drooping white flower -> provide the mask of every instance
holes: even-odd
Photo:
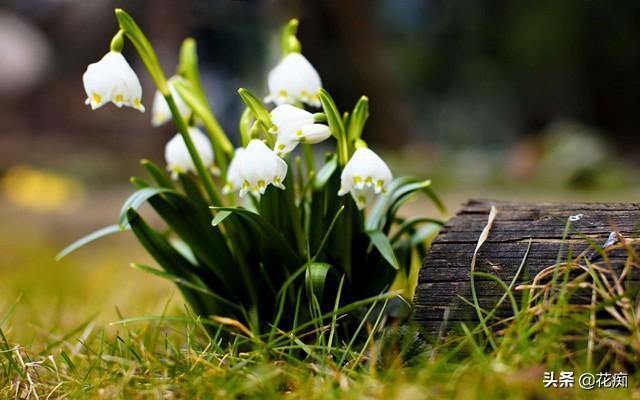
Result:
[[[338,193],[340,196],[350,193],[360,210],[369,205],[376,195],[386,191],[386,186],[392,179],[392,174],[386,163],[374,152],[367,148],[357,149],[343,170],[341,176],[341,187]]]
[[[269,94],[265,100],[274,102],[276,105],[285,104],[292,104],[298,102],[302,102],[312,106],[319,107],[321,104],[318,92],[322,88],[322,84],[319,74],[307,59],[302,54],[293,52],[287,55],[282,60],[269,74],[268,79]]]
[[[173,118],[168,104],[164,97],[160,91],[156,91],[152,105],[152,118],[151,122],[153,126],[159,126],[171,120]],[[176,104],[178,110],[185,121],[190,118],[192,111],[179,94],[175,88],[174,83],[175,81],[184,79],[178,76],[174,76],[169,79],[168,82],[169,89]]]
[[[109,102],[111,102],[118,107],[127,106],[137,109],[142,112],[146,111],[141,102],[142,92],[141,85],[137,76],[121,53],[114,51],[110,51],[99,61],[88,66],[86,71],[83,75],[83,84],[87,97],[85,104],[90,105],[94,110]]]
[[[238,191],[242,187],[243,180],[240,174],[240,166],[242,162],[242,157],[245,149],[241,147],[235,150],[234,156],[228,166],[226,180],[226,182],[222,190],[225,195]]]
[[[331,135],[328,125],[316,124],[314,118],[313,114],[300,108],[287,104],[283,104],[276,107],[271,113],[271,118],[273,125],[271,132],[277,134],[277,140],[275,146],[275,151],[279,154],[285,154],[290,152],[300,143],[316,144],[327,139]]]
[[[270,184],[281,189],[285,189],[283,182],[286,176],[288,167],[285,161],[280,158],[268,147],[261,140],[253,139],[242,153],[239,160],[238,173],[239,177],[242,182],[240,188],[240,196],[244,196],[248,191],[255,195],[264,194],[267,187]]]
[[[187,147],[181,134],[178,133],[168,142],[165,148],[165,158],[167,165],[167,169],[175,175],[178,173],[184,173],[189,171],[196,172],[196,169]],[[205,167],[212,168],[214,161],[214,155],[209,138],[199,129],[194,127],[189,127],[189,134],[194,145],[200,156]]]

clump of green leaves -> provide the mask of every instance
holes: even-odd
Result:
[[[323,113],[313,114],[314,121],[327,122],[329,132],[336,142],[336,151],[327,153],[322,166],[317,166],[312,148],[302,140],[302,156],[282,155],[286,164],[285,175],[251,182],[246,178],[240,180],[241,193],[252,191],[241,198],[220,189],[227,183],[230,187],[232,165],[238,154],[213,115],[199,78],[195,41],[187,39],[182,46],[177,73],[179,77],[168,82],[150,43],[132,18],[122,10],[115,10],[121,28],[116,37],[128,39],[134,46],[167,104],[193,164],[193,171],[173,170],[173,177],[149,160],[141,162],[149,177],[130,179],[137,190],[123,205],[118,224],[104,228],[78,241],[62,252],[62,256],[91,241],[108,234],[130,229],[161,268],[133,263],[137,268],[174,282],[194,312],[214,325],[230,325],[252,336],[286,330],[317,327],[343,313],[395,296],[411,299],[418,271],[429,241],[443,223],[433,218],[404,218],[399,215],[400,208],[415,194],[424,193],[443,211],[443,206],[431,188],[431,182],[408,177],[397,178],[390,182],[353,179],[349,184],[361,191],[360,197],[338,196],[345,184],[343,174],[353,154],[366,147],[362,134],[369,114],[368,99],[363,95],[350,112],[341,112],[326,90],[301,95],[309,102],[321,104]],[[245,153],[258,141],[271,160],[285,145],[276,148],[272,115],[261,100],[247,89],[240,89],[239,94],[247,107],[240,120],[239,127]],[[228,182],[211,175],[189,131],[196,124],[202,125],[209,134],[217,167]],[[283,30],[283,51],[285,55],[300,52],[300,44],[295,35],[298,24],[294,19]],[[159,230],[149,225],[137,210],[144,203],[149,204],[167,225]],[[177,108],[176,95],[192,110],[192,116],[186,120]],[[378,197],[367,210],[364,206],[370,197]],[[259,166],[261,159],[245,160]]]

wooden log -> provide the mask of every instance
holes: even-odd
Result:
[[[415,297],[415,320],[432,333],[458,326],[460,322],[471,322],[476,320],[475,310],[459,297],[471,301],[470,270],[473,254],[482,232],[487,225],[491,205],[496,206],[497,214],[486,240],[478,252],[474,271],[493,274],[509,284],[523,260],[531,240],[531,245],[522,273],[518,276],[517,284],[527,284],[543,269],[581,254],[595,263],[600,256],[594,245],[603,246],[609,238],[618,239],[637,247],[640,228],[640,203],[573,203],[569,204],[547,203],[527,203],[481,200],[469,200],[457,215],[448,221],[434,242],[421,270]],[[486,309],[491,309],[505,291],[493,280],[476,277],[475,282],[480,305]],[[608,254],[607,264],[619,270],[625,265],[629,251],[619,245]],[[511,311],[507,302],[498,311],[499,316],[509,316]],[[632,270],[632,280],[638,279],[638,267]]]

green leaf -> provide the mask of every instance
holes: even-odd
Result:
[[[423,243],[428,240],[433,240],[437,235],[441,228],[441,226],[434,224],[430,224],[422,227],[414,234],[412,236],[410,240],[411,246],[417,246]]]
[[[305,276],[305,282],[308,293],[315,295],[321,305],[322,304],[328,273],[332,267],[330,264],[313,262],[313,263],[308,264]]]
[[[173,248],[177,251],[190,262],[195,266],[199,265],[199,262],[193,250],[185,241],[178,237],[170,237],[169,241]]]
[[[196,206],[203,210],[210,210],[207,208],[211,205],[204,196],[200,189],[199,182],[194,175],[187,173],[179,173],[178,177],[181,183],[186,198],[190,201]]]
[[[442,214],[446,214],[447,212],[446,206],[444,204],[439,197],[431,187],[424,187],[423,191],[431,200],[438,209],[438,211]]]
[[[372,231],[367,231],[367,235],[368,235],[373,245],[380,253],[385,259],[394,269],[399,270],[400,268],[399,264],[390,242],[387,236],[382,232],[378,230],[374,230]]]
[[[289,262],[289,266],[294,265],[300,265],[300,257],[292,248],[281,233],[268,222],[260,215],[252,211],[243,208],[235,207],[210,207],[218,212],[225,211],[229,212],[246,221],[254,228],[255,228],[265,242],[259,244],[268,244],[268,248],[270,253],[279,255]]]
[[[329,180],[333,174],[337,167],[337,156],[332,156],[320,169],[317,174],[314,181],[314,186],[315,190],[321,190],[326,184]]]
[[[169,176],[165,171],[149,160],[143,159],[140,164],[146,169],[149,174],[156,182],[158,186],[170,189],[175,189],[174,185]]]
[[[334,227],[340,216],[346,207],[343,204],[338,210],[332,220],[321,242],[313,256],[312,259],[315,260],[319,255],[326,243],[333,230]]]
[[[180,194],[172,189],[157,187],[147,187],[134,192],[125,202],[122,207],[120,212],[119,223],[120,228],[123,229],[127,226],[128,222],[127,215],[130,208],[136,210],[149,199],[161,193],[169,193]]]
[[[342,118],[336,105],[329,93],[324,89],[320,89],[319,95],[326,118],[332,134],[338,142],[338,147],[337,152],[340,165],[344,166],[348,162],[349,156],[349,146]]]
[[[236,263],[229,247],[226,238],[219,229],[210,227],[211,214],[207,205],[196,199],[192,200],[175,191],[170,191],[161,196],[152,196],[147,200],[154,209],[171,228],[193,251],[199,262],[204,267],[202,274],[212,271],[213,276],[208,276],[207,279],[222,284],[225,290],[240,298],[246,293],[246,287],[240,279],[235,270],[231,270],[227,267]],[[187,183],[189,178],[184,177],[183,183]],[[200,208],[197,204],[203,204]]]
[[[196,42],[193,38],[186,38],[182,43],[179,54],[179,64],[177,70],[178,74],[187,79],[193,86],[197,94],[203,101],[207,98],[201,84],[198,63],[197,47]]]
[[[149,227],[134,209],[127,210],[127,218],[133,231],[140,242],[154,259],[169,273],[183,278],[186,280],[191,281],[194,276],[194,266],[171,246],[167,239]],[[209,312],[217,310],[223,312],[213,299],[203,300],[201,294],[191,289],[179,286],[179,288],[195,312],[201,315],[207,315]]]
[[[212,225],[213,226],[217,226],[221,223],[229,216],[232,214],[230,211],[221,211],[217,212],[211,223]]]
[[[153,79],[159,91],[165,96],[170,94],[167,82],[163,71],[154,50],[149,41],[131,16],[122,9],[116,8],[115,12],[120,28],[124,31],[128,38],[133,44]]]
[[[366,96],[362,96],[358,101],[355,106],[348,123],[347,132],[347,136],[350,143],[352,143],[360,139],[365,124],[369,116],[369,100]]]
[[[373,230],[378,229],[387,232],[390,227],[390,223],[394,218],[397,211],[409,198],[414,192],[422,191],[431,197],[430,193],[436,196],[430,188],[431,180],[424,181],[409,177],[400,177],[395,179],[388,185],[386,193],[378,198],[367,218],[366,225],[367,230]],[[444,208],[437,198],[436,206]]]
[[[157,276],[170,281],[176,284],[196,291],[211,297],[231,308],[235,309],[239,312],[241,308],[237,304],[211,291],[206,288],[192,283],[181,277],[172,274],[165,271],[154,268],[150,266],[138,263],[131,263],[132,268]]]
[[[248,107],[246,107],[241,116],[239,123],[239,128],[242,144],[245,148],[251,140],[251,132],[252,125],[254,118],[252,110]]]
[[[216,163],[225,171],[234,149],[232,144],[222,129],[216,118],[212,113],[206,98],[202,98],[197,89],[192,83],[184,80],[175,80],[172,84],[180,96],[194,113],[203,123],[207,131],[211,136],[211,142],[216,159]]]
[[[342,119],[339,111],[334,101],[330,95],[325,89],[321,89],[319,93],[323,109],[327,119],[328,124],[334,137],[339,140],[342,138],[345,138],[345,131]]]
[[[119,224],[114,224],[102,228],[89,234],[74,242],[65,248],[61,251],[55,256],[55,260],[58,261],[65,257],[69,254],[82,247],[96,240],[107,236],[116,233],[124,231],[129,229],[128,225],[123,227]]]
[[[390,241],[393,244],[404,234],[415,229],[416,226],[422,224],[427,223],[435,225],[439,228],[443,226],[444,222],[440,220],[427,217],[416,217],[414,218],[408,219],[400,224],[395,231]]]
[[[271,129],[272,125],[270,114],[265,107],[262,101],[250,91],[244,88],[241,88],[237,91],[241,98],[248,108],[250,108],[255,118],[263,124],[267,129]]]

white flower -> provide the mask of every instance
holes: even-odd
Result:
[[[279,157],[260,140],[254,139],[249,142],[245,150],[242,152],[238,161],[238,175],[230,177],[242,182],[240,188],[240,196],[244,196],[248,191],[256,195],[263,194],[269,184],[271,184],[281,189],[285,189],[283,182],[287,172],[288,167],[285,161]]]
[[[306,58],[301,53],[290,53],[269,73],[268,80],[269,96],[264,100],[271,101],[278,105],[287,103],[290,104],[298,102],[302,102],[312,106],[319,107],[321,104],[318,93],[322,86],[321,80],[319,74]]]
[[[156,91],[152,105],[152,118],[151,122],[153,126],[159,126],[171,120],[172,116],[170,109],[166,100],[160,91]],[[168,80],[168,84],[169,88],[178,110],[186,122],[191,116],[191,110],[178,93],[174,86],[174,82],[183,78],[175,76]]]
[[[343,170],[341,176],[341,187],[338,193],[341,196],[350,193],[360,210],[369,205],[375,195],[382,193],[386,190],[386,186],[392,179],[392,174],[385,162],[374,152],[366,148],[357,149]]]
[[[87,98],[85,103],[91,106],[94,110],[109,102],[113,102],[117,107],[128,106],[144,112],[145,108],[141,103],[142,89],[138,77],[120,52],[110,51],[99,61],[88,66],[86,71],[83,75],[83,82]]]
[[[287,104],[283,104],[275,108],[271,113],[271,118],[273,125],[271,132],[277,134],[277,141],[275,145],[275,151],[279,154],[285,154],[290,152],[295,148],[298,143],[304,143],[315,144],[328,139],[331,135],[328,125],[316,124],[314,118],[313,114],[300,108]]]
[[[187,147],[181,134],[178,133],[168,142],[165,148],[165,158],[167,165],[167,170],[171,171],[175,176],[178,173],[184,173],[189,171],[196,172],[196,169]],[[214,155],[211,144],[207,136],[199,129],[194,127],[189,127],[189,134],[194,145],[200,156],[205,167],[212,168],[214,161]]]
[[[241,147],[235,150],[233,158],[229,164],[227,171],[226,182],[222,190],[223,194],[227,195],[227,194],[235,192],[241,188],[243,181],[240,174],[240,166],[242,162],[242,157],[245,149]]]

